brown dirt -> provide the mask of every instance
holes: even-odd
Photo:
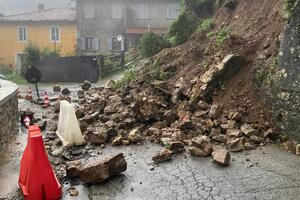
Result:
[[[208,38],[200,34],[196,34],[186,43],[178,47],[164,50],[155,57],[163,63],[163,69],[176,68],[176,75],[168,80],[168,88],[171,90],[180,77],[191,80],[200,76],[206,71],[207,67],[215,65],[221,61],[227,54],[232,53],[242,55],[247,59],[247,64],[231,79],[226,82],[222,88],[214,93],[213,101],[223,105],[225,110],[235,109],[243,113],[249,123],[255,123],[266,128],[270,126],[271,118],[271,114],[263,103],[261,98],[255,88],[253,81],[253,70],[257,63],[261,54],[265,60],[274,58],[277,54],[280,35],[286,22],[282,17],[282,2],[277,0],[237,0],[238,4],[235,10],[229,10],[225,7],[221,7],[214,16],[215,28],[216,32],[222,28],[229,26],[232,31],[231,37],[227,39],[220,50],[216,51],[215,37]]]

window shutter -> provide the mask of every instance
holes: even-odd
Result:
[[[94,44],[95,50],[99,51],[100,49],[100,43],[98,42],[100,42],[98,37],[95,37],[93,41],[94,41]]]
[[[112,38],[108,38],[107,40],[107,44],[108,50],[110,50],[111,52],[112,48]]]
[[[80,42],[80,48],[81,50],[85,50],[86,48],[86,39],[83,37],[81,37]]]

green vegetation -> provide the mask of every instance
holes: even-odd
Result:
[[[213,19],[210,18],[210,19],[203,20],[198,27],[197,32],[207,33],[211,31],[213,29],[214,23]]]
[[[278,82],[280,74],[278,71],[278,63],[276,58],[275,58],[270,62],[269,66],[260,65],[256,66],[255,71],[255,79],[258,86],[262,87],[262,86],[269,89],[273,87]]]
[[[6,75],[6,79],[15,83],[19,85],[23,85],[28,84],[28,83],[23,76],[16,74],[8,74],[10,75]]]
[[[122,79],[118,81],[115,82],[115,88],[120,88],[126,85],[127,85],[136,78],[138,71],[138,69],[134,67],[133,67],[129,69],[127,69],[124,73],[124,75]]]
[[[228,27],[224,27],[224,28],[217,32],[216,37],[216,42],[218,47],[222,46],[222,45],[226,39],[230,36],[231,32],[231,29]]]
[[[179,16],[173,23],[170,28],[168,33],[168,37],[172,45],[174,45],[174,46],[182,44],[186,42],[193,33],[197,30],[198,24],[198,20],[197,16],[190,12],[186,11],[183,11]]]
[[[287,18],[291,17],[294,11],[295,3],[296,5],[297,0],[284,0],[283,10],[283,14],[285,18]]]
[[[22,68],[22,74],[24,74],[28,69],[36,64],[40,59],[52,57],[59,57],[59,52],[48,48],[45,48],[41,50],[35,45],[31,43],[29,43],[24,50],[25,58],[24,65]]]
[[[167,40],[163,37],[156,34],[152,32],[150,32],[143,35],[139,42],[139,47],[143,56],[146,58],[154,56],[156,54],[162,50],[170,46],[170,45]]]
[[[31,43],[29,43],[24,50],[25,58],[25,60],[24,67],[21,68],[25,71],[23,72],[21,73],[24,74],[26,70],[33,66],[36,63],[40,60],[40,55],[41,53],[39,48]]]

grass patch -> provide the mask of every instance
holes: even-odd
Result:
[[[202,22],[199,26],[197,30],[197,32],[207,33],[211,31],[213,29],[214,23],[213,19],[209,18],[211,19],[207,19],[203,21]]]
[[[231,31],[230,27],[225,27],[219,31],[216,35],[216,42],[218,47],[222,46],[222,45],[226,39],[230,36],[231,32]]]
[[[10,75],[6,75],[6,79],[19,85],[23,85],[28,84],[28,83],[25,78],[20,75],[16,74],[8,74]]]

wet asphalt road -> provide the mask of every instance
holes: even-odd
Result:
[[[106,183],[92,186],[88,189],[82,190],[82,186],[78,187],[79,192],[85,197],[90,198],[65,198],[65,199],[118,200],[148,200],[152,199],[167,200],[186,200],[190,199],[225,200],[295,200],[300,200],[300,161],[299,157],[282,151],[271,145],[247,152],[232,154],[233,160],[228,168],[220,167],[212,163],[210,158],[200,158],[192,157],[187,153],[176,156],[172,161],[154,166],[154,170],[150,170],[151,166],[151,158],[156,152],[162,149],[159,145],[147,144],[140,146],[118,147],[108,147],[103,150],[103,155],[123,152],[128,162],[128,168],[127,172],[106,182]]]
[[[258,148],[258,149],[241,153],[232,154],[232,160],[230,166],[225,168],[216,165],[212,163],[210,158],[201,158],[191,157],[187,152],[176,156],[169,162],[163,163],[158,165],[154,165],[154,170],[150,170],[152,167],[151,157],[158,151],[162,149],[159,145],[147,143],[140,146],[131,145],[131,146],[114,147],[108,146],[103,149],[96,149],[103,152],[99,158],[116,153],[123,152],[128,163],[128,170],[123,174],[117,177],[111,179],[105,183],[91,186],[78,185],[73,183],[65,183],[64,191],[72,184],[79,192],[78,197],[70,197],[68,193],[64,192],[63,200],[157,200],[182,200],[195,199],[200,200],[204,199],[211,200],[296,200],[300,200],[300,157],[282,151],[273,145]],[[26,130],[22,129],[12,140],[4,155],[1,155],[0,164],[0,199],[21,199],[16,195],[18,187],[17,183],[19,170],[19,160],[25,147],[27,135]],[[39,115],[43,114],[44,110],[21,99],[20,106],[23,109],[29,107]],[[76,90],[78,84],[68,85],[71,90]],[[52,88],[44,84],[41,88],[47,90]],[[16,198],[6,198],[10,196]]]

